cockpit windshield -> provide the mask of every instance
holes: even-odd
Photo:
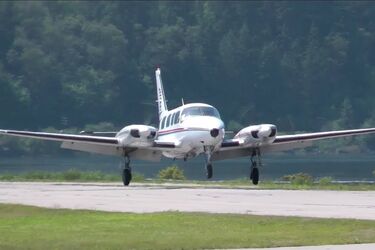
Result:
[[[220,117],[219,113],[214,107],[204,106],[197,106],[193,107],[185,108],[182,112],[181,117],[183,118],[189,116],[210,116],[215,117],[220,119]]]

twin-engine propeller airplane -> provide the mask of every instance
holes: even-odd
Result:
[[[137,159],[153,161],[159,161],[162,156],[175,159],[182,159],[186,160],[202,154],[205,155],[207,179],[212,178],[213,172],[212,161],[249,156],[251,162],[250,177],[254,185],[258,184],[259,178],[259,172],[258,168],[261,164],[261,154],[265,153],[302,148],[312,145],[313,141],[322,139],[374,133],[375,128],[359,129],[286,135],[277,135],[277,129],[275,125],[269,124],[254,125],[243,128],[231,139],[224,139],[225,133],[224,124],[216,108],[208,104],[198,103],[185,104],[172,110],[168,110],[164,93],[160,68],[155,71],[156,79],[157,99],[159,114],[159,129],[145,125],[134,125],[126,126],[118,132],[95,132],[87,133],[83,131],[80,135],[7,130],[0,130],[0,134],[57,141],[62,142],[61,148],[110,155],[117,155],[125,158],[122,174],[123,183],[126,187],[131,181],[132,177],[130,163],[130,159]]]

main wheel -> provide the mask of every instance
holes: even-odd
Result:
[[[254,163],[252,160],[252,165],[250,173],[250,178],[252,181],[253,177],[253,172],[255,171],[253,171],[256,167],[257,169],[257,164],[254,160]]]
[[[130,184],[132,178],[131,169],[127,168],[125,168],[124,170],[123,168],[122,177],[123,183],[126,187],[127,186]]]
[[[253,168],[251,172],[251,176],[252,182],[254,185],[257,185],[259,181],[259,169],[257,168]]]
[[[212,164],[207,164],[206,167],[206,173],[207,179],[211,179],[213,175],[213,169]]]

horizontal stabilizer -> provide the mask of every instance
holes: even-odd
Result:
[[[174,142],[161,142],[155,141],[153,147],[160,148],[175,148],[176,146]]]
[[[222,142],[221,147],[224,148],[229,147],[233,147],[240,146],[240,142],[237,140],[233,140],[233,139],[231,140],[226,140]]]

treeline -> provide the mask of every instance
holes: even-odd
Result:
[[[115,129],[127,124],[136,123],[158,124],[155,101],[154,71],[156,64],[161,66],[169,107],[179,106],[181,96],[188,102],[207,102],[217,107],[230,130],[246,125],[262,122],[276,123],[282,131],[334,129],[367,126],[375,126],[375,4],[371,2],[344,1],[242,2],[209,1],[157,2],[88,1],[84,2],[52,1],[0,2],[0,128],[43,129],[50,127],[60,130],[67,128],[82,128],[87,124],[110,122]]]

